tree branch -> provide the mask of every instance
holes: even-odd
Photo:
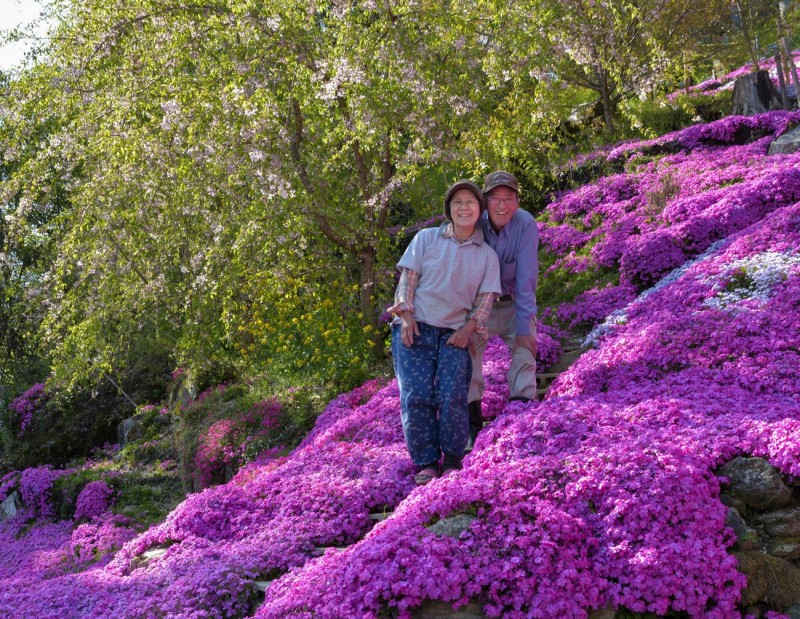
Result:
[[[293,128],[291,136],[290,149],[290,154],[298,175],[311,204],[309,211],[312,218],[316,221],[325,237],[343,250],[353,253],[358,253],[358,247],[355,243],[346,240],[334,231],[328,218],[317,207],[314,188],[309,175],[302,161],[300,148],[303,141],[303,129],[304,125],[302,111],[297,100],[293,98],[291,100]]]
[[[361,150],[359,141],[357,137],[353,137],[350,141],[350,145],[353,152],[363,200],[369,199],[369,174]],[[347,129],[354,132],[352,126],[352,119],[345,99],[342,95],[337,98],[337,104],[345,123]]]

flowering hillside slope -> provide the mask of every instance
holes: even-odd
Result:
[[[103,485],[89,485],[80,501],[82,523],[46,523],[48,490],[58,472],[38,468],[0,480],[0,496],[16,485],[40,522],[27,530],[25,513],[0,526],[0,615],[40,618],[325,618],[401,616],[432,598],[458,605],[477,600],[490,617],[585,617],[593,609],[605,607],[723,619],[744,615],[736,605],[745,581],[728,549],[734,538],[727,528],[716,468],[737,455],[761,455],[786,474],[800,478],[800,170],[800,155],[766,156],[767,143],[800,116],[776,112],[753,119],[732,118],[648,142],[628,144],[602,156],[625,159],[626,171],[557,197],[543,216],[543,278],[596,276],[600,285],[550,312],[550,318],[589,329],[595,346],[557,380],[544,402],[506,403],[507,351],[495,340],[486,353],[488,425],[460,473],[416,489],[411,482],[412,465],[402,441],[396,384],[369,383],[332,401],[304,442],[287,457],[266,456],[242,469],[231,482],[190,496],[164,522],[138,535],[106,509],[109,497]],[[428,526],[457,513],[475,518],[458,539],[437,534]],[[251,585],[257,580],[273,580],[262,601]],[[368,514],[391,509],[394,515],[374,526]],[[167,552],[146,559],[154,547]]]
[[[754,67],[751,61],[719,78],[711,78],[688,88],[688,94],[693,95],[703,94],[711,95],[726,91],[732,91],[736,79],[752,72]],[[779,88],[778,72],[774,58],[767,58],[760,61],[759,68],[767,71],[775,87]],[[784,75],[789,96],[795,98],[794,87],[790,75]],[[800,61],[800,50],[793,50],[792,55],[795,65]],[[672,99],[687,91],[681,90],[671,94],[668,98]]]

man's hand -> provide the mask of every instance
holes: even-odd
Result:
[[[419,328],[413,315],[410,311],[406,310],[400,313],[401,325],[401,342],[407,347],[413,346],[414,336],[418,336],[420,333]]]
[[[524,348],[530,351],[534,358],[536,357],[537,349],[537,342],[535,334],[530,334],[526,335],[516,335],[512,352],[515,352],[518,347]]]
[[[471,318],[459,329],[452,334],[448,339],[447,344],[455,347],[465,349],[470,343],[471,338],[476,326],[476,320]]]

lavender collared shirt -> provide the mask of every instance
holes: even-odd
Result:
[[[517,335],[529,335],[531,331],[530,323],[537,315],[536,292],[538,273],[538,227],[533,215],[519,208],[511,220],[498,234],[492,227],[488,218],[488,212],[484,212],[479,220],[479,225],[483,233],[485,241],[495,250],[499,259],[502,295],[514,294],[515,310],[515,331]]]

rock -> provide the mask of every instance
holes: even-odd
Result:
[[[21,506],[21,499],[18,492],[14,490],[0,505],[0,522],[1,522],[14,517],[17,513]]]
[[[164,547],[157,547],[146,551],[139,556],[132,558],[130,563],[131,571],[148,565],[152,561],[165,555],[168,549]]]
[[[612,608],[604,608],[602,609],[598,609],[589,613],[587,619],[615,619],[617,612]]]
[[[800,508],[788,508],[774,511],[758,515],[753,520],[754,523],[762,527],[767,534],[773,537],[782,538],[793,538],[800,537]]]
[[[733,100],[733,109],[732,114],[750,116],[784,108],[782,102],[776,89],[771,80],[767,71],[762,70],[742,76],[734,82]]]
[[[800,570],[787,561],[756,551],[732,552],[739,564],[739,571],[747,577],[747,585],[742,592],[740,603],[744,608],[761,602],[773,607],[784,608],[800,604]]]
[[[142,438],[143,427],[141,422],[135,414],[134,416],[123,420],[118,424],[117,429],[119,448],[121,449],[131,442]]]
[[[458,538],[463,532],[467,530],[476,517],[466,514],[458,514],[458,515],[442,519],[434,524],[426,527],[436,535],[448,536],[454,538]]]
[[[740,514],[746,512],[747,507],[746,507],[745,503],[738,498],[726,492],[722,492],[720,495],[720,499],[723,504],[729,507],[736,509]]]
[[[388,512],[378,512],[369,514],[369,519],[376,522],[380,522],[388,518],[394,514],[393,510]]]
[[[450,603],[436,600],[428,600],[419,607],[411,611],[411,616],[415,619],[485,619],[485,615],[481,606],[475,602],[470,602],[469,604],[458,609],[453,609]]]
[[[750,528],[735,508],[729,507],[728,513],[726,520],[725,525],[733,530],[737,540],[736,545],[738,549],[755,549],[758,539],[756,531]]]
[[[783,507],[791,501],[793,491],[784,483],[779,474],[766,460],[759,458],[747,458],[737,457],[719,468],[718,474],[728,478],[728,491],[750,507],[760,510],[771,509]]]
[[[789,154],[800,150],[800,126],[794,129],[785,133],[770,144],[768,153],[769,155],[780,154]]]
[[[255,581],[252,583],[252,587],[256,592],[261,593],[265,593],[271,585],[273,581],[271,580],[267,580],[263,581]]]
[[[800,559],[800,541],[794,541],[780,540],[771,541],[767,548],[767,552],[771,555],[790,561]]]

